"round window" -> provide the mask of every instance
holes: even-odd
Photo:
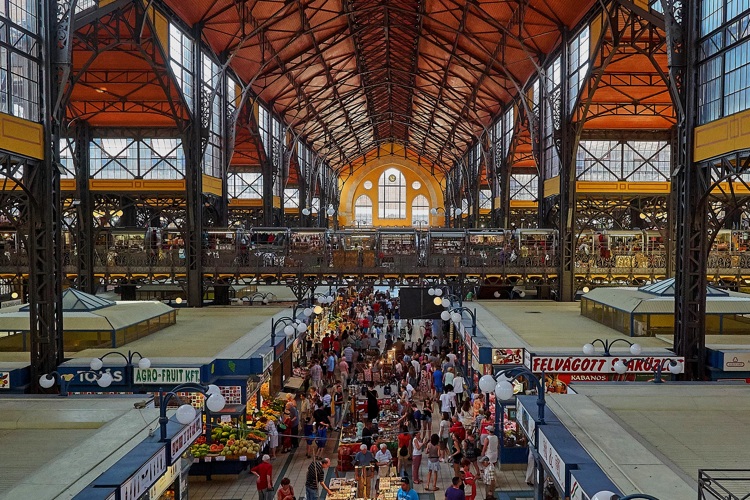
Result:
[[[421,183],[418,181],[414,181],[412,184],[412,188],[415,190],[419,190],[421,187]]]
[[[368,190],[372,188],[372,182],[368,180],[364,182],[364,188]]]

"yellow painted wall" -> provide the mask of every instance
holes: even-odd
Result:
[[[162,13],[158,11],[152,6],[149,11],[149,15],[152,21],[157,39],[158,39],[163,51],[167,54],[169,54],[169,26],[167,18]]]
[[[671,187],[670,182],[631,182],[609,181],[578,181],[576,184],[576,191],[580,194],[592,193],[623,194],[669,194]]]
[[[543,185],[544,197],[547,197],[560,194],[560,176],[556,176],[545,180]]]
[[[91,191],[140,191],[147,192],[151,191],[166,192],[172,192],[176,191],[183,192],[186,190],[186,184],[184,180],[152,180],[134,179],[130,180],[110,179],[89,179],[89,187]]]
[[[208,194],[213,194],[218,196],[222,196],[223,189],[222,188],[222,180],[218,178],[213,177],[203,174],[202,177],[202,189],[203,193]]]
[[[354,202],[362,194],[368,195],[372,201],[373,207],[373,225],[377,227],[389,227],[408,226],[412,225],[411,205],[415,197],[420,194],[426,197],[431,208],[444,206],[442,189],[436,179],[423,167],[403,157],[395,156],[384,156],[369,161],[364,167],[357,169],[351,177],[347,178],[341,187],[341,205],[339,209],[338,216],[340,226],[355,226],[354,211]],[[378,182],[384,171],[392,167],[400,170],[405,177],[406,189],[406,219],[379,219],[378,214]],[[430,226],[443,226],[445,219],[442,209],[437,216],[429,216]],[[416,180],[422,184],[419,190],[413,190],[412,183]],[[366,180],[371,181],[373,186],[368,190],[363,187]]]
[[[537,208],[538,204],[536,201],[530,200],[510,200],[510,208]]]
[[[696,128],[694,134],[694,161],[700,161],[719,156],[739,150],[747,148],[750,143],[750,109],[701,126]]]
[[[260,199],[248,199],[231,198],[229,201],[229,207],[262,207],[264,202]]]
[[[41,160],[44,159],[44,133],[42,125],[28,120],[23,119],[7,114],[0,113],[0,149],[23,156]]]

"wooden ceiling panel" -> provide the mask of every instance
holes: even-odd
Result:
[[[448,165],[486,130],[499,113],[535,75],[536,68],[560,45],[562,28],[573,29],[598,0],[289,0],[163,0],[188,26],[201,26],[202,39],[223,57],[227,57],[237,76],[317,150],[324,151],[334,168],[341,168],[386,144],[402,144],[405,151],[436,165]],[[135,7],[121,15],[120,23],[91,24],[79,30],[83,40],[96,30],[97,44],[112,45],[119,38],[117,49],[102,52],[88,67],[88,73],[71,95],[77,111],[110,103],[111,117],[96,119],[114,122],[129,113],[135,116],[158,114],[171,107],[175,123],[187,116],[180,94],[174,83],[164,83],[165,63],[157,57],[148,62],[141,50],[142,38],[151,36],[148,27],[140,33]],[[615,123],[621,129],[641,124],[666,126],[672,118],[659,118],[656,107],[669,102],[665,88],[637,80],[626,81],[628,72],[652,62],[635,53],[618,55],[607,68],[607,82],[592,97],[596,111],[585,126],[596,128]],[[91,45],[77,43],[73,64],[80,69],[89,62]],[[118,108],[115,103],[124,99],[143,101],[141,110]],[[667,62],[663,50],[653,60],[664,72]],[[256,158],[256,153],[240,153],[239,158]],[[652,110],[637,116],[638,105]],[[622,37],[636,36],[635,32],[623,32]]]

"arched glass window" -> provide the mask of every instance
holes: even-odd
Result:
[[[388,168],[381,176],[379,182],[379,217],[382,219],[406,219],[406,183],[403,175],[397,168]]]
[[[412,206],[412,224],[416,226],[429,225],[429,209],[430,209],[427,198],[423,195],[419,194],[413,199]]]
[[[371,226],[373,222],[373,205],[370,197],[363,194],[356,199],[354,209],[355,223],[359,226]]]

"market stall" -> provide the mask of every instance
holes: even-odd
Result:
[[[246,468],[254,466],[259,460],[269,441],[265,428],[265,423],[261,421],[262,416],[278,425],[281,421],[287,397],[268,398],[263,396],[263,386],[268,387],[268,380],[260,384],[259,391],[261,403],[256,406],[256,399],[252,399],[245,405],[227,405],[223,411],[212,414],[206,421],[206,433],[198,439],[190,449],[190,453],[193,457],[193,466],[190,471],[190,475],[204,475],[208,478],[214,474],[237,474]]]
[[[359,450],[362,443],[361,432],[358,432],[356,422],[364,421],[366,414],[366,399],[359,398],[354,400],[356,405],[355,412],[356,418],[352,418],[353,425],[344,426],[340,434],[337,471],[342,472],[355,470],[352,459]],[[393,458],[393,463],[397,468],[398,452],[398,446],[397,439],[399,431],[397,422],[401,416],[397,409],[391,406],[391,399],[380,399],[377,404],[381,408],[388,408],[381,411],[378,420],[378,428],[377,439],[372,440],[375,446],[385,442]]]
[[[338,478],[332,478],[328,486],[334,493],[326,496],[327,500],[342,500],[367,499],[396,500],[401,485],[401,481],[399,477],[379,477],[377,488],[371,488],[367,481],[360,481],[356,479],[358,477],[371,477],[366,474],[355,475],[354,479]],[[371,469],[371,467],[358,468],[356,469]]]

